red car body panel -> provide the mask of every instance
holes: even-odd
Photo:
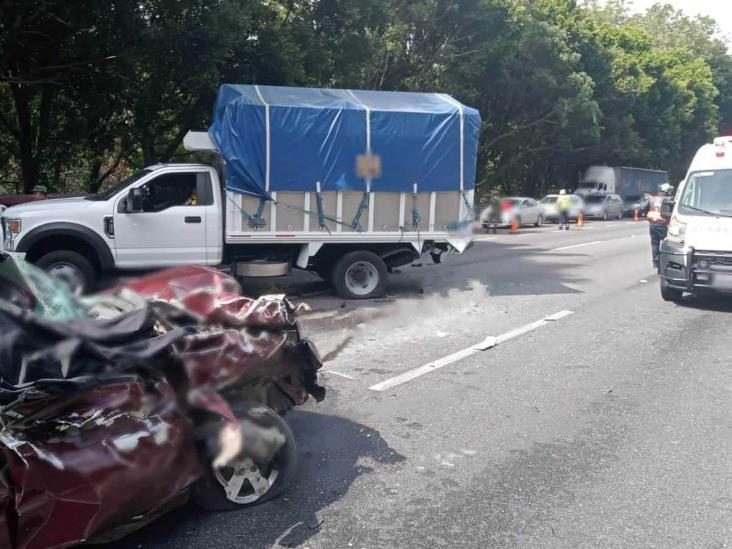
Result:
[[[23,194],[19,195],[0,195],[0,205],[5,206],[9,208],[18,205],[42,200],[83,196],[78,194],[56,194],[48,195],[45,197],[37,197],[32,194]]]
[[[193,426],[177,407],[173,390],[164,380],[149,385],[137,378],[102,385],[48,406],[53,410],[53,418],[44,418],[38,426],[3,435],[9,480],[14,492],[14,505],[17,516],[17,549],[32,549],[73,546],[117,525],[123,520],[146,514],[179,496],[201,473],[193,442]]]

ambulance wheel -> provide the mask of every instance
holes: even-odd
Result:
[[[661,296],[664,301],[677,303],[682,299],[683,295],[683,291],[675,288],[670,287],[666,281],[662,279],[660,284]]]

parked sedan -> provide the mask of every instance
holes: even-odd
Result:
[[[543,209],[544,219],[548,221],[559,222],[559,213],[557,207],[557,202],[560,195],[556,194],[549,194],[539,202]],[[570,210],[569,215],[570,219],[576,220],[583,211],[584,204],[581,197],[576,195],[567,195],[570,201]]]
[[[520,225],[533,224],[538,227],[544,222],[545,218],[543,208],[534,199],[522,197],[506,197],[501,200],[500,205],[500,210],[497,215],[498,219],[496,226],[503,227],[510,226],[514,217]],[[487,230],[491,227],[491,221],[493,217],[493,213],[490,207],[483,209],[480,215],[480,221],[482,226]]]
[[[630,195],[625,197],[624,202],[623,213],[626,215],[632,215],[637,210],[640,216],[644,217],[647,213],[650,206],[650,195],[646,194],[641,194],[637,195]]]
[[[623,215],[623,201],[621,197],[615,194],[593,194],[584,198],[585,207],[584,208],[584,216],[588,218],[597,218],[605,220],[610,219],[622,219]]]
[[[511,225],[514,218],[519,226],[532,224],[538,227],[542,225],[545,219],[543,207],[535,200],[531,198],[521,197],[507,197],[502,200],[501,211],[501,225],[506,226]]]

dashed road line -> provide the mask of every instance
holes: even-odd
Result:
[[[585,243],[555,248],[550,251],[554,252],[568,250],[585,247],[601,244],[608,241],[595,241],[591,242]]]
[[[369,387],[371,391],[381,392],[389,390],[427,374],[503,343],[574,314],[573,311],[564,310],[544,318],[495,337],[490,336],[483,341],[479,343],[413,369]]]

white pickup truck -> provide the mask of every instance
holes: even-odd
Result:
[[[474,192],[463,183],[466,158],[474,163],[475,150],[465,150],[463,107],[453,100],[443,102],[454,111],[456,126],[461,130],[452,136],[458,144],[460,164],[455,163],[455,189],[423,189],[412,183],[395,192],[393,187],[380,190],[376,180],[366,190],[348,188],[341,174],[335,187],[317,182],[307,191],[276,188],[277,162],[292,160],[299,142],[277,141],[269,120],[276,122],[275,92],[265,87],[257,87],[257,97],[270,97],[260,105],[246,105],[247,109],[264,107],[261,121],[267,120],[261,155],[252,161],[259,164],[268,184],[266,198],[231,188],[222,168],[204,164],[171,164],[151,166],[103,192],[85,197],[41,201],[8,208],[2,215],[3,249],[17,258],[26,259],[65,280],[76,292],[91,290],[102,273],[120,270],[148,270],[183,264],[199,264],[228,267],[238,276],[276,276],[286,274],[292,266],[312,270],[333,284],[339,294],[348,298],[371,298],[383,294],[388,270],[411,262],[425,252],[438,259],[443,252],[463,252],[470,244],[471,230],[464,221],[460,230],[455,223],[469,218]],[[210,138],[211,133],[190,132],[183,143],[189,150],[218,151],[225,148]],[[368,124],[376,109],[351,113],[367,121],[368,141],[374,141],[379,133]],[[282,160],[275,160],[277,142],[283,147]],[[222,154],[227,169],[236,161]],[[334,146],[331,141],[328,161],[332,160]],[[355,166],[356,158],[349,158],[349,166]]]

